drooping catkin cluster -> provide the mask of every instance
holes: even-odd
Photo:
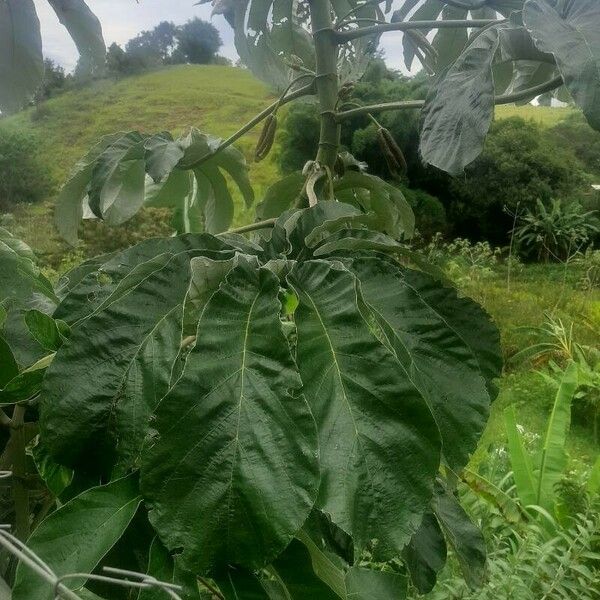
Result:
[[[272,113],[265,120],[255,151],[255,161],[259,162],[265,158],[269,153],[274,143],[277,127],[277,117],[276,113]]]
[[[388,129],[383,127],[379,127],[377,132],[378,142],[383,155],[389,170],[392,176],[399,178],[407,172],[407,164],[403,152]]]

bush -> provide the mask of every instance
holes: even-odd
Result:
[[[483,153],[466,171],[466,177],[451,180],[449,218],[458,234],[487,240],[496,245],[503,245],[512,226],[512,213],[519,207],[521,211],[534,208],[538,199],[547,204],[553,197],[576,198],[588,189],[589,183],[586,173],[570,148],[556,145],[544,130],[537,124],[515,117],[498,121],[493,124]]]
[[[0,209],[6,210],[16,203],[33,203],[41,200],[51,192],[52,186],[49,167],[44,161],[39,151],[39,145],[35,136],[9,127],[0,127]]]
[[[316,106],[311,103],[305,102],[295,104],[287,111],[283,120],[278,138],[279,145],[278,162],[281,171],[286,174],[302,169],[306,162],[314,158],[314,148],[318,145],[319,137],[319,120]]]
[[[420,235],[427,239],[431,238],[434,234],[445,231],[447,227],[446,214],[445,208],[439,199],[427,193],[422,190],[403,187],[402,190],[407,200],[414,211],[416,223],[416,227]]]

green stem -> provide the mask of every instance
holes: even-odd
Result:
[[[227,231],[216,235],[224,235],[232,233],[243,233],[252,232],[252,231],[274,227],[277,219],[273,218],[267,220],[261,221],[237,228],[231,229]]]
[[[335,39],[338,44],[343,44],[358,38],[379,35],[387,32],[396,31],[405,31],[413,29],[424,29],[428,30],[448,28],[475,28],[486,27],[493,24],[501,22],[501,20],[491,19],[473,19],[469,20],[436,20],[408,21],[380,24],[343,31],[335,31]]]
[[[309,0],[311,18],[316,57],[316,90],[320,106],[320,117],[321,121],[319,147],[316,160],[322,166],[333,170],[337,157],[339,147],[340,131],[335,112],[338,95],[337,48],[336,33],[333,29],[330,0]]]
[[[370,113],[376,113],[393,110],[416,109],[421,109],[425,104],[425,100],[411,100],[405,101],[376,104],[340,112],[337,113],[337,121],[341,122],[348,119]],[[551,91],[559,87],[563,84],[563,80],[560,76],[542,84],[511,94],[498,95],[495,100],[495,105],[508,104],[519,101]]]
[[[252,129],[280,107],[289,102],[295,99],[314,93],[314,82],[311,83],[298,89],[279,99],[274,102],[241,128],[224,141],[212,152],[202,157],[188,167],[188,169],[194,169],[208,160],[232,144]]]
[[[15,534],[20,540],[24,541],[29,537],[30,529],[30,515],[29,492],[24,482],[27,474],[26,440],[24,428],[25,406],[16,405],[13,412],[11,436],[13,443],[12,468],[12,480],[13,498],[15,510]]]

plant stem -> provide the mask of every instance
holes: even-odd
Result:
[[[250,121],[224,141],[211,153],[205,155],[189,166],[188,169],[194,169],[208,160],[232,144],[256,126],[281,106],[295,99],[314,93],[314,82],[310,83],[290,93],[283,98],[279,98]]]
[[[267,220],[261,221],[237,228],[231,229],[227,231],[216,235],[224,235],[232,233],[243,233],[252,232],[252,231],[274,227],[277,219],[273,218]]]
[[[501,20],[491,19],[473,19],[469,20],[436,20],[408,21],[380,24],[343,31],[335,31],[335,39],[338,44],[343,44],[358,38],[379,35],[387,32],[396,31],[405,31],[415,29],[424,29],[429,30],[447,28],[475,28],[486,27],[493,24],[501,22]]]
[[[335,110],[338,97],[337,49],[336,33],[332,25],[330,0],[309,0],[312,27],[316,56],[316,90],[320,106],[320,117],[321,123],[319,145],[316,161],[322,166],[333,170],[337,158],[340,136],[340,127],[337,122]]]
[[[26,443],[24,427],[25,406],[16,405],[13,410],[11,437],[14,443],[13,449],[12,462],[13,483],[12,483],[15,512],[15,534],[20,540],[24,541],[28,538],[30,530],[30,519],[29,492],[24,482],[26,475]]]
[[[375,113],[393,110],[414,109],[421,109],[425,104],[425,100],[411,100],[405,101],[376,104],[348,110],[337,113],[337,121],[340,122],[358,116],[370,113]],[[498,95],[495,100],[495,105],[508,104],[522,100],[548,92],[560,87],[563,83],[563,79],[559,76],[542,84],[511,94]]]

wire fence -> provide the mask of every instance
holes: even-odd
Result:
[[[73,573],[58,575],[34,552],[10,532],[10,525],[0,525],[0,545],[41,578],[45,580],[53,591],[55,600],[84,600],[78,593],[69,587],[66,582],[80,581],[79,589],[88,581],[96,581],[129,588],[140,589],[157,589],[164,592],[166,598],[170,598],[174,600],[183,600],[179,594],[182,590],[181,586],[158,580],[150,575],[122,569],[110,567],[103,567],[104,574]]]

